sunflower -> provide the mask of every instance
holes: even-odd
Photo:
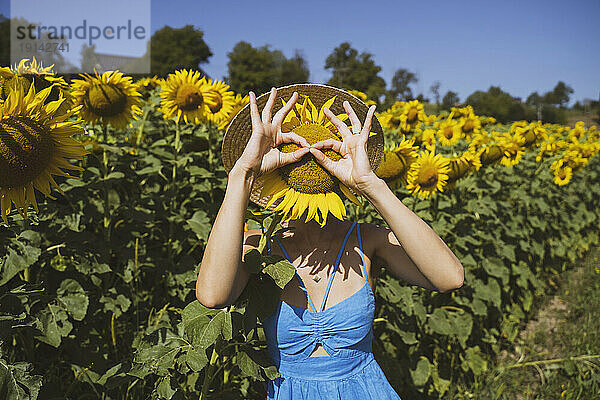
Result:
[[[418,159],[413,164],[408,173],[408,182],[406,187],[413,195],[417,195],[422,198],[428,198],[438,191],[443,191],[445,185],[450,171],[448,160],[440,154],[435,155],[435,149],[431,151],[422,151]]]
[[[155,75],[151,77],[144,77],[135,82],[138,91],[142,96],[142,98],[147,99],[149,98],[153,90],[161,86],[162,80]]]
[[[451,146],[455,144],[461,139],[462,133],[460,127],[456,121],[451,119],[447,119],[439,123],[437,133],[441,145],[447,146]]]
[[[13,202],[17,210],[23,217],[27,219],[27,209],[30,204],[38,211],[34,188],[51,198],[51,184],[64,194],[51,175],[57,175],[76,178],[59,169],[83,170],[82,168],[68,163],[67,159],[82,159],[88,153],[80,143],[72,139],[72,135],[83,132],[77,121],[67,121],[76,110],[63,113],[59,111],[65,98],[49,102],[45,102],[51,93],[52,87],[45,88],[36,94],[35,85],[30,85],[26,96],[22,87],[11,90],[4,103],[0,104],[0,213],[5,224]]]
[[[375,172],[378,177],[384,180],[388,183],[390,187],[395,188],[399,187],[400,180],[402,173],[407,171],[406,165],[404,159],[399,157],[395,152],[391,151],[385,151],[382,156],[381,162],[376,172]]]
[[[402,133],[407,133],[413,130],[418,127],[421,123],[427,119],[423,106],[418,100],[414,100],[409,102],[404,103],[401,115],[399,117],[400,123],[399,125]]]
[[[570,138],[572,142],[579,142],[583,137],[585,135],[584,122],[580,121],[578,121],[575,125],[575,127],[569,131],[568,137]]]
[[[208,84],[209,85],[208,92],[205,96],[205,100],[210,112],[206,114],[207,119],[219,125],[225,120],[227,120],[234,107],[235,103],[234,93],[229,90],[229,86],[220,81],[213,81],[209,79]]]
[[[249,96],[247,95],[243,96],[237,93],[233,100],[233,104],[232,108],[229,112],[228,116],[219,123],[219,129],[225,130],[231,122],[235,116],[245,105],[249,103]]]
[[[504,153],[500,163],[505,166],[512,166],[518,164],[521,159],[524,152],[522,139],[511,138],[503,141],[503,147]]]
[[[285,220],[290,212],[289,219],[299,218],[306,212],[305,223],[313,219],[324,227],[329,212],[340,220],[347,214],[342,200],[344,196],[354,203],[360,205],[359,201],[347,187],[323,168],[311,154],[307,154],[300,161],[283,166],[265,176],[261,196],[272,196],[264,208],[268,208],[278,200],[282,199],[273,210],[282,214]],[[341,140],[338,132],[334,125],[327,119],[323,111],[323,107],[331,107],[337,96],[335,96],[325,102],[319,111],[307,96],[301,104],[296,104],[294,112],[289,112],[282,124],[282,131],[287,132],[292,131],[305,138],[311,144],[331,138]],[[293,152],[300,147],[294,143],[284,143],[278,147],[283,152]],[[342,158],[340,154],[330,149],[323,150],[323,154],[336,162]],[[349,118],[346,113],[336,115],[340,120],[344,121]]]
[[[460,129],[463,135],[468,139],[473,135],[479,133],[481,128],[481,123],[478,117],[471,113],[471,114],[461,118],[459,122]]]
[[[124,77],[120,71],[108,71],[100,75],[96,72],[94,77],[87,74],[80,74],[83,79],[73,80],[72,93],[76,107],[81,105],[80,114],[81,118],[87,122],[92,123],[101,122],[105,127],[109,124],[116,129],[124,129],[132,119],[141,114],[140,101],[141,94],[137,90],[137,86],[133,84],[131,77]]]
[[[182,116],[186,123],[197,123],[207,120],[207,116],[211,111],[208,106],[206,97],[209,96],[209,90],[211,87],[204,77],[200,78],[200,72],[196,71],[179,70],[174,73],[169,74],[162,87],[160,93],[161,99],[161,108],[165,119],[175,116],[177,124]]]
[[[401,121],[400,118],[402,111],[404,107],[404,102],[400,101],[396,101],[389,109],[381,113],[376,113],[382,127],[390,129],[399,129]]]
[[[72,105],[67,83],[63,77],[56,76],[52,69],[53,65],[47,67],[43,67],[41,62],[37,62],[35,56],[31,61],[28,59],[22,59],[18,64],[11,68],[5,67],[0,69],[0,101],[6,99],[10,90],[15,88],[18,85],[23,87],[23,91],[27,93],[31,84],[35,86],[36,93],[46,88],[52,87],[51,92],[45,102],[58,100],[60,98],[66,98],[68,101],[62,102],[63,112]]]
[[[424,145],[425,149],[431,150],[435,148],[437,142],[436,137],[435,130],[430,128],[422,130],[418,127],[415,131],[415,135],[411,137],[414,139],[414,144],[418,147]]]
[[[481,167],[481,162],[478,155],[469,151],[467,151],[459,156],[448,158],[450,170],[448,174],[447,189],[454,189],[459,179],[467,175],[469,172],[479,170]]]
[[[491,145],[486,145],[478,150],[476,153],[479,157],[483,166],[488,166],[497,162],[504,157],[504,150],[502,145],[498,144],[489,144]]]
[[[361,99],[367,106],[376,105],[376,102],[372,100],[368,100],[368,97],[366,93],[356,90],[347,90],[345,91],[349,93],[356,97]]]
[[[515,137],[517,141],[521,142],[524,147],[531,147],[535,144],[542,141],[547,137],[546,130],[542,125],[541,121],[529,123],[524,126],[520,126],[513,124],[511,128],[511,132],[513,132]]]
[[[553,180],[556,185],[561,186],[567,185],[570,181],[573,175],[573,172],[571,167],[567,166],[562,166],[554,170],[554,178]]]
[[[408,140],[403,136],[402,141],[391,150],[384,152],[381,163],[376,172],[376,175],[385,180],[391,188],[396,188],[407,184],[408,171],[409,171],[412,164],[418,157],[417,147],[414,145],[415,141],[414,137]]]

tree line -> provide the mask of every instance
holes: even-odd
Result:
[[[503,123],[516,120],[541,120],[545,122],[566,123],[566,110],[574,89],[560,80],[553,89],[541,94],[535,91],[524,100],[515,97],[496,86],[492,86],[486,91],[478,90],[471,94],[462,103],[456,91],[448,90],[443,95],[440,91],[442,84],[436,80],[429,88],[428,93],[416,93],[414,89],[419,80],[416,74],[404,68],[397,69],[388,85],[380,75],[382,68],[376,64],[371,53],[357,51],[347,42],[343,42],[328,55],[325,61],[325,69],[331,72],[331,76],[326,83],[341,88],[359,90],[377,103],[379,110],[387,109],[397,101],[408,101],[416,99],[422,102],[436,104],[436,112],[460,105],[471,105],[477,114],[491,116]],[[228,54],[228,70],[225,80],[235,92],[246,93],[250,90],[260,93],[266,93],[274,86],[308,82],[310,74],[307,62],[302,53],[298,50],[288,59],[281,50],[273,49],[268,45],[255,47],[245,41],[239,41]],[[204,33],[190,24],[181,28],[163,27],[154,33],[149,44],[149,54],[152,74],[164,77],[176,69],[200,69],[213,54],[204,40]],[[590,101],[585,106],[578,101],[572,108],[581,112],[596,113],[600,123],[600,105],[598,101]],[[0,57],[2,65],[9,65],[9,43],[2,43]],[[93,57],[94,49],[87,47],[82,50],[82,63]],[[9,19],[0,23],[0,31],[8,31]],[[0,40],[9,41],[9,35],[3,35]]]

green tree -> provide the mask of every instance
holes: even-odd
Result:
[[[332,76],[327,83],[331,85],[347,89],[353,89],[361,91],[367,94],[368,98],[379,99],[385,92],[386,85],[385,80],[378,75],[381,70],[380,66],[376,65],[370,53],[363,52],[359,54],[348,42],[344,42],[334,49],[331,54],[327,57],[325,64],[325,69],[332,70]]]
[[[571,87],[566,85],[563,81],[559,81],[552,91],[552,95],[554,100],[553,104],[557,104],[561,107],[564,107],[568,103],[570,99],[570,95],[574,93],[574,91]]]
[[[233,49],[228,55],[228,76],[227,80],[233,91],[244,93],[253,90],[259,94],[268,92],[272,86],[281,86],[296,83],[304,83],[308,81],[309,71],[305,60],[298,50],[295,55],[288,60],[280,50],[270,50],[268,45],[254,48],[250,43],[242,41],[235,45]]]
[[[512,97],[509,93],[502,91],[500,87],[491,86],[487,92],[477,91],[472,94],[466,99],[466,103],[472,106],[476,114],[481,115],[491,116],[495,118],[500,122],[505,123],[509,121],[521,120],[526,118],[526,111],[525,107]]]
[[[435,99],[436,105],[439,105],[441,96],[439,91],[441,84],[439,81],[434,81],[429,90],[433,95]]]
[[[529,95],[526,101],[526,102],[528,105],[537,106],[543,103],[543,97],[539,95],[540,94],[536,91]]]
[[[402,69],[397,69],[393,76],[391,83],[390,96],[396,100],[408,101],[414,98],[410,85],[419,81],[415,74],[411,72],[406,69],[400,68]]]
[[[203,39],[204,33],[200,30],[196,29],[191,25],[187,25],[181,28],[173,28],[166,26],[158,30],[152,35],[150,47],[151,72],[155,74],[163,77],[177,69],[198,69],[201,63],[206,63],[213,54]]]
[[[445,95],[443,96],[442,101],[440,108],[446,110],[450,110],[452,106],[454,106],[459,103],[460,100],[457,93],[452,91],[447,91]]]
[[[280,86],[295,83],[304,83],[308,82],[309,75],[309,71],[307,63],[302,54],[297,49],[294,56],[289,59],[285,59],[280,66],[279,79],[278,86]]]

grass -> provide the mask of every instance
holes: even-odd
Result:
[[[546,299],[534,319],[530,321],[517,339],[512,352],[506,352],[500,356],[495,367],[476,379],[471,388],[457,388],[451,399],[476,399],[481,400],[496,399],[525,400],[536,399],[595,400],[600,399],[600,247],[591,250],[580,266],[564,274],[559,285],[557,294]]]

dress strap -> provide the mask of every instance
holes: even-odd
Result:
[[[333,280],[336,272],[347,241],[354,227],[358,223],[354,222],[353,223],[347,232],[339,252],[336,261],[333,271],[329,280],[323,300],[321,307],[319,311],[323,311]]]
[[[298,278],[301,289],[303,290],[306,295],[308,301],[313,309],[314,310],[316,311],[316,308],[313,303],[303,282],[300,276],[296,270],[295,274]],[[292,265],[293,263],[280,240],[276,237],[273,238],[277,241],[277,242],[285,256]]]
[[[266,242],[267,250],[267,254],[270,255],[271,253],[271,249],[270,240]],[[264,236],[265,231],[264,228],[264,227],[261,226],[261,231]]]
[[[360,223],[358,223],[357,226],[357,233],[359,246],[362,263],[362,267],[364,276],[365,277],[365,281],[367,281],[367,274],[365,261],[363,249],[362,248],[362,244],[360,230]]]

